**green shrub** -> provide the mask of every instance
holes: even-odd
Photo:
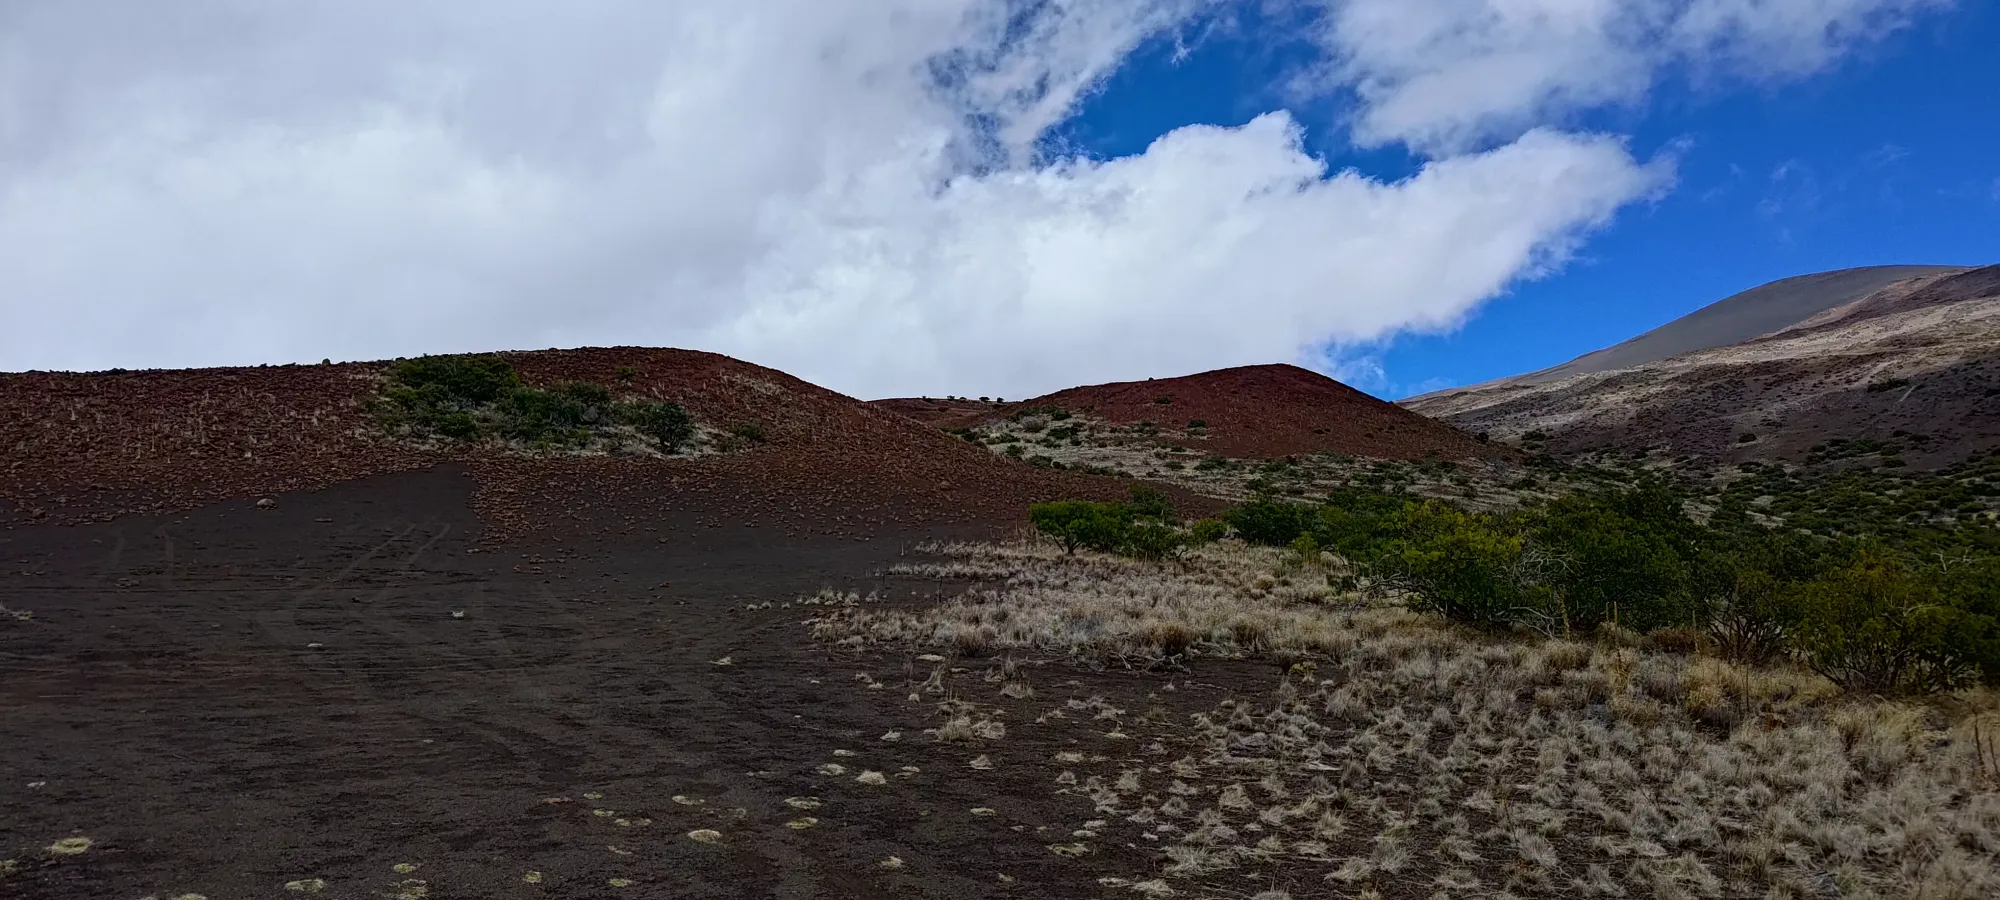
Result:
[[[493,402],[520,385],[518,374],[504,359],[491,354],[428,356],[399,361],[390,368],[390,379],[396,386],[460,405],[472,405]]]
[[[539,445],[574,445],[587,442],[591,434],[591,427],[610,424],[610,393],[601,386],[582,383],[567,383],[548,389],[519,386],[503,394],[493,406],[498,415],[497,428],[504,437]]]
[[[1136,519],[1126,524],[1115,552],[1146,560],[1159,560],[1176,555],[1191,542],[1188,534],[1161,521],[1149,519]]]
[[[545,389],[523,385],[512,365],[494,355],[427,356],[394,363],[374,407],[385,427],[470,441],[495,436],[540,447],[583,446],[613,426],[626,425],[659,443],[666,452],[674,452],[693,436],[693,421],[678,404],[649,401],[615,401],[609,388],[590,382],[565,382]]]
[[[1519,517],[1528,550],[1526,577],[1546,591],[1542,615],[1564,629],[1593,629],[1606,621],[1642,631],[1690,621],[1693,603],[1693,567],[1698,552],[1694,524],[1683,515],[1680,495],[1654,484],[1630,490],[1573,494],[1521,513]]]
[[[1175,508],[1166,495],[1157,489],[1143,484],[1132,485],[1129,494],[1130,498],[1126,505],[1127,509],[1133,516],[1153,519],[1165,523],[1172,523],[1176,521]]]
[[[1195,544],[1208,544],[1221,540],[1229,534],[1229,526],[1221,519],[1208,518],[1195,521],[1188,525],[1188,531],[1191,542]]]
[[[1206,541],[1193,531],[1184,531],[1173,526],[1173,509],[1164,496],[1146,485],[1134,485],[1131,502],[1102,502],[1071,500],[1032,504],[1029,511],[1030,521],[1037,531],[1058,541],[1069,554],[1080,548],[1120,554],[1148,560],[1157,560],[1176,555],[1188,546]],[[1201,530],[1208,540],[1214,540],[1213,525]]]
[[[445,436],[466,441],[477,440],[481,427],[469,412],[452,412],[440,415],[435,421],[435,430]]]
[[[1400,517],[1407,536],[1397,552],[1377,559],[1373,567],[1387,580],[1412,592],[1420,602],[1450,619],[1483,626],[1498,626],[1515,621],[1521,609],[1535,607],[1540,598],[1516,577],[1525,546],[1520,535],[1503,532],[1481,518],[1434,501],[1408,507]]]
[[[1303,505],[1273,500],[1256,500],[1241,504],[1225,512],[1222,518],[1234,532],[1247,542],[1270,546],[1287,546],[1309,528],[1312,520],[1312,509]]]
[[[1992,594],[1992,582],[1985,582],[1977,595],[1947,590],[1901,561],[1869,550],[1858,555],[1852,563],[1795,589],[1800,616],[1794,641],[1800,659],[1845,690],[1880,692],[1937,692],[1965,686],[1998,669],[1992,601],[1981,603],[1978,596]]]
[[[754,423],[739,423],[728,429],[731,435],[747,443],[758,444],[768,443],[769,439],[767,434],[761,425]]]
[[[658,442],[665,453],[676,453],[693,437],[695,430],[693,419],[686,409],[675,403],[664,401],[634,401],[618,405],[617,413],[621,421]]]
[[[1074,500],[1031,504],[1029,511],[1030,522],[1041,533],[1057,540],[1068,554],[1080,548],[1110,552],[1116,550],[1122,540],[1127,519],[1121,504]]]

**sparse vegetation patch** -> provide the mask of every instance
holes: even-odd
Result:
[[[673,402],[647,398],[615,397],[606,386],[588,382],[568,382],[546,387],[525,385],[511,365],[495,355],[421,357],[397,362],[390,369],[376,400],[376,418],[390,433],[420,438],[502,443],[533,451],[642,449],[670,455],[681,451],[695,435],[696,425],[686,409]]]

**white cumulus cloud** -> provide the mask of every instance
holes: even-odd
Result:
[[[1328,72],[1334,83],[1353,85],[1363,101],[1355,128],[1357,138],[1369,144],[1404,142],[1427,152],[1452,152],[1563,120],[1571,114],[1603,106],[1639,103],[1662,76],[1677,71],[1700,83],[1745,79],[1765,83],[1815,74],[1854,49],[1905,26],[1920,12],[1951,6],[1953,0],[1309,0],[1324,8],[1324,42],[1332,56]]]
[[[230,364],[613,343],[685,346],[731,353],[860,396],[952,393],[1021,396],[1079,383],[1311,357],[1313,348],[1451,324],[1515,280],[1549,272],[1620,209],[1671,184],[1671,159],[1639,160],[1618,137],[1532,127],[1561,109],[1618,101],[1643,87],[1650,69],[1605,52],[1606,73],[1632,68],[1620,90],[1579,87],[1567,73],[1594,64],[1557,40],[1517,40],[1524,81],[1471,78],[1501,94],[1451,109],[1450,65],[1417,62],[1448,5],[1412,1],[1404,24],[1393,64],[1341,56],[1371,115],[1402,124],[1362,133],[1413,141],[1438,127],[1488,129],[1488,109],[1521,126],[1474,149],[1438,150],[1416,175],[1394,181],[1334,169],[1302,148],[1298,123],[1278,109],[1245,123],[1181,128],[1123,159],[1044,158],[1035,147],[1139,47],[1215,12],[1221,0],[751,0],[279,4],[238,0],[14,0],[0,11],[0,369]],[[1693,19],[1699,1],[1675,18],[1731,49],[1783,30],[1769,17]],[[1408,91],[1439,98],[1427,113],[1396,113]],[[1689,37],[1685,53],[1721,53]]]

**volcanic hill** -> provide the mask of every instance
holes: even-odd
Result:
[[[1405,399],[1400,405],[1467,429],[1509,438],[1540,431],[1555,451],[1652,448],[1720,461],[1800,457],[1822,441],[1865,440],[1891,445],[1912,466],[1942,465],[2000,446],[2000,265],[1982,268],[1898,267],[1844,271],[1784,280],[1733,296],[1661,328],[1668,339],[1652,340],[1653,332],[1551,369]],[[1703,347],[1648,360],[1651,351],[1691,340]],[[1601,369],[1622,354],[1636,360]],[[1747,321],[1764,330],[1741,335]],[[1696,330],[1689,321],[1712,323]]]
[[[1029,501],[1062,497],[1114,498],[1129,491],[1128,481],[1041,469],[996,457],[937,430],[779,372],[709,352],[622,347],[500,353],[528,385],[583,381],[612,386],[618,393],[678,402],[708,429],[756,435],[728,452],[662,458],[567,454],[526,455],[487,445],[397,440],[378,427],[370,406],[390,368],[388,362],[90,373],[0,373],[0,527],[35,522],[85,522],[134,513],[184,509],[219,500],[316,489],[361,477],[461,462],[476,480],[476,504],[493,535],[506,536],[558,525],[604,534],[626,532],[671,510],[689,514],[709,527],[754,527],[843,534],[891,524],[1003,527],[1021,523]],[[1170,490],[1196,507],[1203,502]]]
[[[1484,443],[1463,432],[1368,395],[1328,377],[1293,365],[1271,364],[1220,369],[1187,376],[1074,387],[1031,399],[1009,403],[901,398],[873,401],[873,405],[940,427],[970,427],[1033,410],[1058,409],[1120,425],[1149,423],[1175,433],[1161,440],[1193,449],[1236,458],[1267,458],[1326,451],[1358,456],[1395,459],[1488,457],[1506,455],[1508,451]]]

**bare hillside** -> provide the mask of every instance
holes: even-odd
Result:
[[[477,479],[476,503],[495,534],[513,534],[577,520],[615,531],[633,518],[679,507],[714,510],[718,526],[724,517],[767,527],[844,531],[870,524],[955,523],[1004,527],[1022,519],[1029,501],[1057,497],[1117,497],[1130,488],[1118,480],[1042,470],[994,456],[931,428],[784,374],[720,355],[686,350],[628,347],[500,353],[530,385],[578,381],[613,385],[618,393],[679,402],[711,433],[755,436],[730,442],[733,450],[662,458],[595,454],[519,454],[490,446],[402,441],[383,433],[368,410],[389,364],[373,363],[128,372],[0,374],[0,515],[0,525],[105,520],[131,514],[183,509],[213,501],[319,488],[356,478],[462,462]]]
[[[1824,440],[1868,438],[1899,443],[1911,465],[1943,464],[2000,445],[2000,266],[1979,269],[1935,271],[1897,280],[1861,297],[1822,306],[1797,320],[1745,340],[1647,362],[1544,380],[1518,377],[1403,400],[1404,407],[1464,428],[1506,438],[1542,431],[1554,450],[1651,447],[1720,460],[1793,457]]]
[[[1505,455],[1508,451],[1481,443],[1469,435],[1363,393],[1326,376],[1292,365],[1274,364],[1228,368],[1179,377],[1075,387],[1021,402],[1000,404],[902,399],[875,401],[875,405],[942,426],[971,426],[1002,420],[1022,411],[1055,408],[1121,425],[1150,423],[1171,434],[1173,444],[1224,456],[1267,458],[1324,451],[1388,459],[1459,458]]]

